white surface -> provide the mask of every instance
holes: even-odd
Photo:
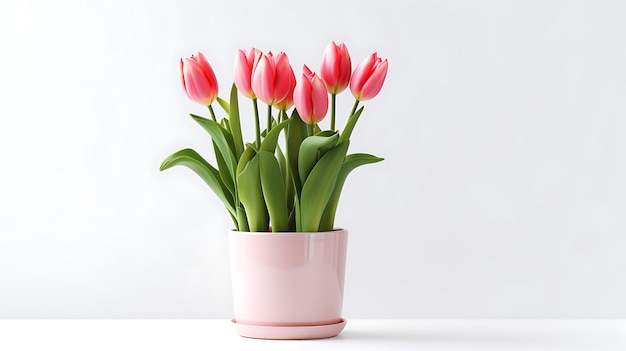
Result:
[[[427,351],[480,350],[587,351],[623,351],[626,347],[626,321],[621,320],[351,320],[339,336],[327,339],[296,341],[282,341],[249,339],[238,336],[228,320],[130,320],[120,321],[112,320],[16,321],[0,321],[0,349],[8,351],[45,350],[117,350],[121,351],[130,350],[253,350],[257,351],[304,350],[418,350]]]
[[[255,46],[264,51],[287,51],[297,74],[305,62],[317,70],[325,46],[332,40],[346,42],[355,64],[374,50],[390,62],[389,76],[379,96],[367,104],[351,143],[352,152],[368,152],[387,158],[384,162],[357,170],[349,177],[340,205],[337,224],[351,230],[344,314],[349,318],[549,318],[626,318],[626,137],[626,40],[625,1],[455,1],[359,1],[313,0],[307,1],[73,0],[1,0],[0,11],[0,318],[228,318],[232,315],[225,231],[230,227],[228,215],[206,185],[192,172],[179,167],[160,174],[157,167],[169,153],[191,146],[210,159],[208,135],[186,115],[207,112],[188,100],[179,85],[178,59],[202,50],[216,69],[223,97],[231,84],[235,50]],[[338,126],[342,126],[352,101],[349,93],[341,96]],[[242,97],[242,111],[252,110]],[[247,133],[254,127],[247,113]]]

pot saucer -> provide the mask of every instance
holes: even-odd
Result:
[[[231,321],[239,335],[244,337],[260,339],[275,339],[286,340],[309,339],[316,339],[333,337],[338,335],[345,327],[347,320],[343,319],[337,323],[327,325],[307,326],[266,326],[250,325],[238,323],[233,319]]]

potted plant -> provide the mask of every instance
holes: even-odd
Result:
[[[348,231],[334,226],[335,215],[344,183],[350,172],[361,165],[379,162],[383,158],[361,153],[348,154],[351,135],[363,111],[359,104],[376,96],[382,87],[389,64],[374,53],[363,60],[353,71],[350,56],[345,45],[332,42],[325,50],[318,76],[305,65],[298,83],[286,53],[263,53],[257,49],[239,50],[235,58],[234,81],[227,100],[218,97],[218,83],[212,67],[202,53],[180,61],[182,83],[187,96],[194,101],[208,107],[210,118],[191,114],[192,119],[208,132],[212,140],[216,166],[212,165],[193,149],[183,149],[167,157],[159,169],[164,170],[179,165],[188,167],[200,176],[223,203],[235,227],[228,232],[229,238],[234,315],[233,323],[240,335],[259,338],[292,339],[331,337],[340,333],[347,321],[341,317]],[[239,109],[239,93],[251,100],[254,109],[255,139],[244,144]],[[336,128],[335,97],[349,87],[356,100],[342,130]],[[329,109],[330,94],[330,126],[324,130],[320,125]],[[225,113],[218,118],[212,106],[216,101]],[[267,114],[259,113],[259,100],[267,107]]]

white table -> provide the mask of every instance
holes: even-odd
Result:
[[[602,351],[607,350],[626,351],[626,320],[348,320],[347,326],[339,336],[328,339],[297,341],[282,341],[249,339],[238,336],[228,320],[0,320],[0,351],[36,350],[93,351],[101,350],[114,351],[130,350],[137,351],[148,350],[152,351],[165,350],[187,351],[198,350],[251,350],[255,351],[306,350],[330,350],[334,351],[351,350],[418,350],[422,351],[439,350],[500,350],[504,351],[525,350],[565,350],[569,351],[584,350]]]

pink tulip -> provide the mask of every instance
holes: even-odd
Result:
[[[294,102],[299,115],[304,122],[308,124],[315,124],[321,121],[325,116],[328,110],[328,93],[325,85],[323,81],[304,64],[302,77],[299,83],[294,90]]]
[[[355,98],[360,101],[364,101],[372,99],[380,92],[388,70],[388,63],[386,59],[384,61],[378,57],[376,53],[373,53],[360,63],[354,70],[350,83],[350,89]]]
[[[296,84],[296,80],[295,75],[291,69],[290,71],[290,76],[289,74],[290,87],[287,96],[283,99],[281,101],[275,102],[273,106],[280,110],[287,110],[293,106],[294,104],[294,91]]]
[[[234,69],[234,81],[238,91],[248,98],[255,98],[255,95],[251,85],[253,71],[255,67],[262,55],[261,51],[253,47],[250,51],[239,50],[235,60]]]
[[[202,53],[198,53],[197,57],[192,55],[190,58],[180,59],[180,70],[183,87],[188,97],[193,101],[206,106],[211,105],[215,100],[218,94],[218,85],[216,77],[212,68]]]
[[[269,105],[272,105],[286,98],[290,90],[290,86],[291,82],[290,78],[293,73],[288,57],[285,53],[280,53],[275,56],[271,52],[262,56],[256,66],[252,74],[252,88],[258,99]]]
[[[351,64],[351,60],[346,46],[342,43],[338,46],[333,42],[328,45],[324,53],[320,70],[320,76],[326,86],[329,93],[334,94],[340,93],[346,89],[350,81],[352,67]]]

